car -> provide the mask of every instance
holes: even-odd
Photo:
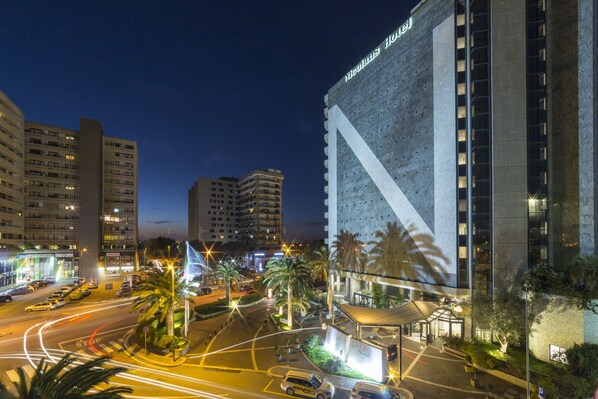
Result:
[[[401,399],[400,395],[395,391],[388,387],[384,385],[377,384],[363,381],[357,381],[354,386],[351,392],[351,399]]]
[[[96,282],[92,281],[91,281],[86,285],[87,289],[96,289],[98,288],[98,284]]]
[[[317,399],[329,399],[334,396],[335,388],[331,383],[325,380],[320,376],[318,374],[294,370],[290,370],[285,375],[281,383],[281,389],[288,395],[293,396],[296,394],[303,396],[311,397]]]
[[[47,280],[43,279],[39,279],[41,280],[36,280],[32,281],[32,284],[36,284],[39,287],[46,287],[48,284]]]
[[[44,302],[40,302],[25,308],[25,311],[29,312],[36,311],[48,311],[56,308],[56,305],[48,301]]]
[[[57,294],[55,293],[51,295],[46,299],[49,301],[64,300],[65,297],[61,294]]]
[[[64,286],[60,288],[59,291],[62,291],[66,293],[67,294],[68,294],[73,291],[73,287],[68,286]]]
[[[68,291],[58,290],[59,291],[55,291],[52,295],[52,296],[57,295],[59,295],[64,298],[65,297],[70,293]]]
[[[207,295],[212,293],[212,289],[209,287],[200,287],[197,293],[198,296]]]
[[[80,300],[84,298],[85,297],[82,291],[78,290],[75,290],[69,294],[69,298],[72,300]]]
[[[253,287],[249,285],[243,285],[245,286],[241,286],[240,289],[241,292],[245,292],[248,291],[253,290]]]
[[[67,301],[66,302],[65,298],[54,298],[52,299],[48,298],[48,302],[49,302],[55,305],[55,308],[60,307],[65,305]]]
[[[0,297],[0,302],[7,303],[12,301],[13,300],[11,295],[9,294],[1,294]]]
[[[31,292],[30,288],[26,286],[21,286],[11,289],[9,292],[10,295],[20,295],[27,294]]]

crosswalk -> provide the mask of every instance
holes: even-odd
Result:
[[[113,356],[118,354],[124,352],[124,348],[122,344],[122,338],[115,341],[110,341],[103,343],[95,343],[94,346],[95,350],[88,346],[75,352],[74,355],[82,359],[89,359],[90,355],[95,356],[104,355]],[[5,375],[10,382],[19,382],[19,377],[16,368],[5,371]],[[32,378],[35,373],[35,368],[28,364],[21,367],[28,378]]]

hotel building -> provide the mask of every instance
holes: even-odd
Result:
[[[3,225],[0,245],[12,245],[10,272],[13,278],[5,284],[40,278],[99,277],[104,273],[113,273],[135,269],[137,262],[137,146],[133,141],[105,136],[100,122],[81,117],[79,130],[58,127],[26,121],[19,126],[15,122],[15,137],[21,137],[21,158],[17,180],[21,197],[14,215],[20,215],[22,222],[21,233],[18,239],[9,240]]]
[[[402,260],[383,270],[340,270],[349,300],[371,281],[404,290],[412,299],[449,297],[462,298],[518,284],[525,270],[542,261],[558,267],[579,254],[596,254],[597,221],[596,86],[597,9],[593,0],[506,0],[501,2],[462,0],[423,0],[411,12],[410,17],[342,77],[325,95],[326,191],[328,243],[331,247],[341,230],[359,234],[358,238],[365,243],[376,241],[375,233],[396,224],[401,233]],[[580,339],[598,341],[592,322],[582,322]]]

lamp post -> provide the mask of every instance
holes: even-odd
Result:
[[[206,259],[206,265],[205,278],[204,285],[208,285],[208,281],[209,263],[209,258],[211,254],[211,250],[210,249],[206,249],[206,256],[205,261]]]
[[[171,289],[172,297],[172,301],[171,305],[172,313],[171,319],[173,331],[172,351],[173,363],[175,359],[175,354],[174,333],[174,320],[175,302],[174,277],[174,272],[175,274],[174,268],[172,264],[171,263],[168,267],[171,271],[172,280]]]
[[[82,276],[83,256],[87,251],[87,248],[85,247],[86,248],[82,248],[78,270],[78,276],[79,280]]]
[[[529,356],[529,343],[528,320],[528,290],[530,286],[528,283],[524,283],[525,295],[525,325],[526,359],[526,372],[527,394],[527,399],[531,399],[530,392],[530,379]]]

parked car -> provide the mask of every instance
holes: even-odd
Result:
[[[91,281],[86,285],[87,289],[96,289],[98,288],[98,284],[96,282],[92,281]]]
[[[48,301],[44,302],[41,302],[27,307],[24,309],[28,312],[37,311],[48,311],[56,308],[56,305]]]
[[[58,295],[64,298],[65,297],[70,293],[68,291],[58,290],[59,291],[55,291],[52,296],[57,295]]]
[[[286,374],[281,383],[281,389],[289,395],[294,396],[295,394],[320,399],[329,399],[334,396],[335,388],[330,382],[322,379],[322,377],[314,373],[300,371],[290,370]]]
[[[9,291],[9,294],[12,295],[20,295],[27,294],[31,292],[31,290],[29,287],[25,286],[18,286],[20,287],[16,287]]]
[[[88,289],[79,289],[74,291],[69,295],[70,299],[75,300],[79,300],[84,298],[90,295],[91,293],[92,292]]]
[[[51,295],[46,299],[49,301],[51,301],[64,300],[65,296],[64,297],[62,293],[58,294],[55,293]]]
[[[44,279],[39,279],[41,280],[36,280],[32,281],[32,284],[36,284],[39,287],[46,287],[48,285],[48,281]]]
[[[73,287],[68,286],[64,286],[60,288],[59,291],[62,291],[66,293],[67,294],[68,294],[73,291]]]
[[[357,381],[354,386],[351,393],[351,399],[360,399],[364,398],[373,399],[401,399],[399,394],[395,391],[388,387],[384,385],[377,384],[363,381]]]
[[[54,304],[55,308],[59,307],[64,306],[67,302],[65,298],[52,298],[54,299],[48,298],[48,302]]]
[[[198,296],[207,295],[212,293],[212,289],[209,287],[200,287],[197,292],[197,294]]]
[[[9,294],[1,294],[0,297],[0,302],[7,303],[12,301],[13,300],[11,295]]]

